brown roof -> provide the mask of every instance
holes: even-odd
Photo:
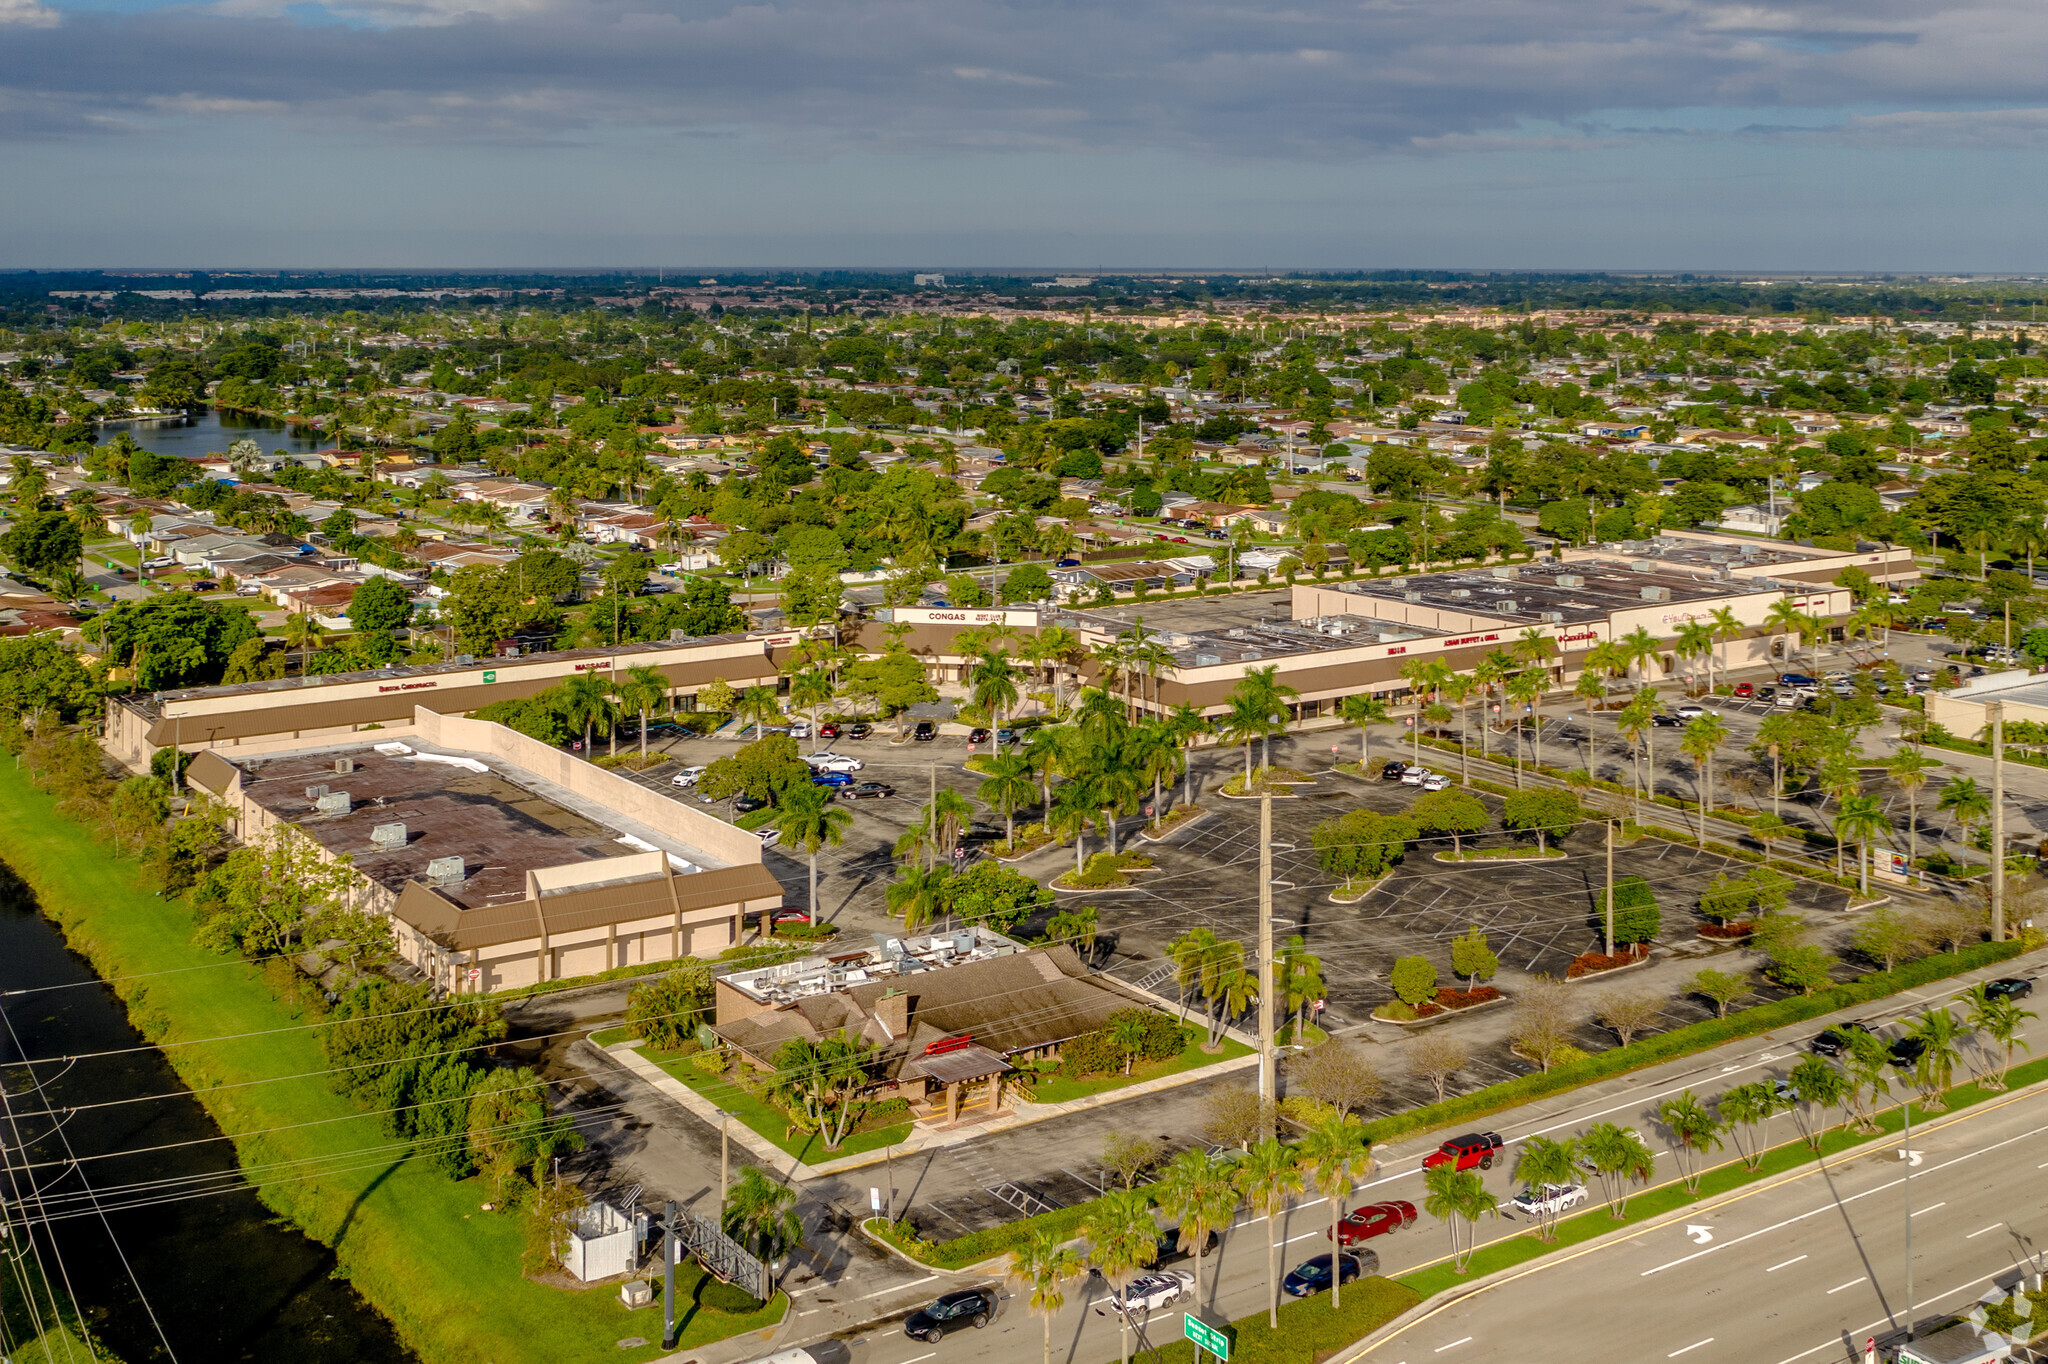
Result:
[[[652,876],[629,881],[549,894],[539,904],[550,936],[677,914],[688,916],[702,910],[744,905],[747,912],[780,907],[783,891],[780,882],[759,863],[681,875]],[[441,892],[415,879],[403,885],[395,915],[447,948],[462,951],[538,939],[540,922],[534,900],[524,898],[465,909]]]

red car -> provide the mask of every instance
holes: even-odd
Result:
[[[1747,699],[1752,697],[1754,693],[1754,685],[1749,682],[1742,682],[1735,685],[1733,695],[1739,699]]]
[[[1340,1246],[1347,1247],[1404,1228],[1416,1220],[1418,1214],[1415,1205],[1406,1201],[1396,1200],[1367,1205],[1352,1211],[1339,1222],[1337,1238]]]
[[[1445,1141],[1438,1150],[1425,1157],[1421,1165],[1424,1170],[1448,1164],[1461,1171],[1473,1168],[1491,1169],[1496,1154],[1504,1144],[1498,1133],[1464,1133]]]
[[[837,723],[827,722],[819,726],[819,737],[829,739],[841,737],[841,728]]]

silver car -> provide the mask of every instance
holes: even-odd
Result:
[[[1133,1279],[1120,1294],[1114,1290],[1094,1304],[1097,1315],[1108,1316],[1113,1310],[1135,1315],[1149,1313],[1172,1304],[1191,1292],[1194,1285],[1193,1275],[1184,1272],[1168,1270],[1148,1272]]]

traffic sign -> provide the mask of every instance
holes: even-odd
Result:
[[[476,981],[480,979],[481,973],[479,968],[472,967],[467,971],[468,979],[472,981]]]
[[[1194,1311],[1183,1312],[1184,1337],[1194,1343],[1198,1350],[1206,1350],[1216,1355],[1220,1361],[1229,1361],[1232,1342],[1227,1323],[1220,1320],[1211,1321]]]

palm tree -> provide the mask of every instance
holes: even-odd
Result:
[[[305,674],[309,654],[319,646],[325,635],[325,630],[310,609],[289,614],[285,623],[285,638],[288,649],[296,649],[300,654],[301,676]]]
[[[1991,812],[1989,794],[1970,777],[1959,777],[1951,780],[1945,785],[1937,801],[1937,809],[1950,813],[1954,822],[1952,826],[1970,826],[1988,818]]]
[[[1841,802],[1834,824],[1834,832],[1838,847],[1852,841],[1859,845],[1860,889],[1866,897],[1870,892],[1871,843],[1875,838],[1889,830],[1890,824],[1878,796],[1851,796]]]
[[[816,752],[819,739],[819,710],[834,697],[834,688],[829,671],[820,665],[800,669],[792,676],[789,697],[792,706],[808,715],[812,751]]]
[[[987,764],[987,775],[977,789],[975,798],[1004,812],[1007,842],[1015,844],[1014,814],[1018,807],[1029,803],[1031,797],[1038,793],[1028,758],[1014,751],[1010,754],[992,757]]]
[[[1469,781],[1469,702],[1476,685],[1471,676],[1459,674],[1446,679],[1440,689],[1442,696],[1458,708],[1461,778]],[[1361,775],[1370,776],[1361,761]],[[1538,757],[1540,767],[1540,747]]]
[[[1712,627],[1695,619],[1680,627],[1676,637],[1675,650],[1678,656],[1685,658],[1696,658],[1704,660],[1708,674],[1706,690],[1711,694],[1713,687],[1712,675],[1714,644]]]
[[[2004,1090],[2015,1047],[2032,1050],[2020,1035],[2026,1021],[2037,1017],[2036,1013],[2020,1008],[2016,1000],[2006,996],[1992,996],[1981,981],[1964,994],[1954,997],[1969,1004],[1966,1021],[1971,1030],[1988,1044],[2002,1048],[2002,1059],[1995,1076],[1987,1071],[1983,1078],[1985,1087]]]
[[[1249,668],[1233,693],[1234,698],[1241,689],[1256,699],[1258,709],[1267,719],[1267,727],[1261,735],[1262,766],[1270,766],[1269,739],[1274,732],[1284,733],[1286,726],[1285,714],[1287,701],[1299,698],[1298,690],[1277,681],[1277,663],[1261,667]]]
[[[1227,699],[1229,709],[1215,722],[1219,733],[1226,742],[1242,743],[1244,751],[1244,782],[1248,794],[1252,780],[1252,742],[1266,734],[1271,721],[1271,715],[1254,695],[1244,694],[1242,684]]]
[[[1577,1182],[1581,1173],[1578,1164],[1577,1140],[1573,1137],[1560,1140],[1532,1135],[1521,1143],[1512,1173],[1513,1180],[1532,1190],[1539,1190],[1545,1185],[1561,1186]],[[1537,1238],[1544,1241],[1555,1241],[1555,1228],[1563,1210],[1554,1206],[1539,1214]]]
[[[1369,741],[1370,729],[1373,725],[1390,723],[1391,717],[1387,704],[1379,697],[1363,694],[1345,696],[1340,704],[1339,713],[1346,722],[1358,728],[1361,740],[1360,767],[1362,774],[1369,775]]]
[[[1717,717],[1709,714],[1700,716],[1689,722],[1680,740],[1681,749],[1695,761],[1697,773],[1704,779],[1700,793],[1699,847],[1704,848],[1707,815],[1712,808],[1712,767],[1715,750],[1728,738],[1729,728]]]
[[[773,820],[785,844],[802,848],[808,860],[809,890],[809,923],[817,924],[817,857],[823,845],[839,846],[851,821],[850,812],[832,802],[827,788],[805,784],[794,787],[784,794]]]
[[[1482,705],[1482,760],[1488,756],[1491,725],[1484,714],[1484,707],[1496,686],[1502,686],[1516,671],[1512,656],[1507,650],[1495,648],[1484,655],[1470,672],[1479,691]]]
[[[1477,1170],[1459,1170],[1449,1163],[1432,1167],[1425,1171],[1425,1210],[1445,1224],[1451,1235],[1454,1272],[1465,1273],[1476,1246],[1476,1224],[1479,1217],[1497,1211],[1498,1201],[1485,1187]],[[1462,1221],[1466,1226],[1466,1233],[1461,1242],[1458,1225]]]
[[[1231,1179],[1232,1166],[1197,1147],[1183,1151],[1165,1166],[1151,1191],[1165,1213],[1179,1224],[1179,1250],[1191,1256],[1195,1278],[1194,1299],[1198,1306],[1202,1300],[1200,1274],[1210,1236],[1229,1226],[1239,1204],[1239,1195]]]
[[[1612,1122],[1601,1122],[1588,1129],[1580,1139],[1581,1151],[1600,1180],[1611,1216],[1618,1220],[1625,1216],[1630,1184],[1648,1182],[1654,1175],[1654,1154],[1638,1135]]]
[[[1120,1295],[1138,1269],[1152,1264],[1157,1256],[1158,1227],[1152,1211],[1149,1192],[1137,1190],[1113,1191],[1098,1199],[1078,1231],[1090,1242],[1086,1260]],[[1129,1364],[1129,1312],[1119,1311],[1120,1364]]]
[[[1295,1150],[1284,1146],[1270,1135],[1250,1149],[1239,1163],[1234,1182],[1249,1208],[1265,1220],[1268,1268],[1269,1326],[1276,1331],[1279,1286],[1277,1223],[1291,1196],[1299,1193],[1305,1185]]]
[[[1894,784],[1906,793],[1909,807],[1909,865],[1917,863],[1917,800],[1919,790],[1926,784],[1930,772],[1942,765],[1938,761],[1927,757],[1921,748],[1908,746],[1901,748],[1888,759],[1885,766]]]
[[[1540,723],[1536,710],[1544,689],[1544,678],[1533,671],[1524,671],[1509,679],[1506,686],[1506,695],[1509,701],[1523,710],[1514,714],[1511,732],[1516,735],[1514,758],[1517,788],[1523,786],[1523,764],[1520,754],[1520,736],[1523,711]]]
[[[1759,1081],[1725,1090],[1716,1101],[1716,1112],[1734,1138],[1747,1168],[1752,1171],[1758,1169],[1768,1148],[1768,1121],[1775,1113],[1789,1108],[1794,1100],[1779,1095],[1775,1084],[1769,1081]],[[1740,1130],[1752,1127],[1759,1129],[1748,1150],[1744,1150]]]
[[[1788,638],[1797,631],[1806,618],[1788,595],[1773,602],[1766,615],[1765,624],[1772,631],[1774,638]],[[1790,659],[1789,643],[1784,652],[1788,663]]]
[[[669,698],[669,678],[658,668],[646,664],[628,668],[619,689],[619,702],[623,707],[638,710],[640,755],[642,766],[646,764],[649,715]]]
[[[1635,757],[1637,800],[1636,818],[1641,821],[1641,794],[1644,788],[1643,752],[1649,745],[1653,727],[1653,694],[1645,689],[1616,716],[1616,732],[1628,742]],[[1654,763],[1652,759],[1651,780],[1654,781]]]
[[[1808,1125],[1807,1136],[1810,1146],[1818,1150],[1824,1130],[1822,1119],[1827,1108],[1842,1104],[1848,1092],[1849,1080],[1841,1069],[1816,1055],[1809,1055],[1796,1064],[1787,1078],[1787,1084],[1798,1101],[1806,1105],[1813,1120]]]
[[[1682,1175],[1688,1192],[1697,1193],[1700,1178],[1705,1173],[1702,1161],[1706,1151],[1722,1146],[1721,1134],[1727,1126],[1703,1105],[1688,1087],[1674,1098],[1665,1101],[1658,1107],[1658,1117],[1677,1143]]]
[[[1037,777],[1041,796],[1041,807],[1046,817],[1050,815],[1052,800],[1051,783],[1053,776],[1064,771],[1072,731],[1063,728],[1044,727],[1033,730],[1024,743],[1022,754]]]
[[[1608,685],[1613,679],[1626,672],[1630,662],[1627,652],[1612,640],[1598,642],[1587,650],[1582,661],[1582,669],[1586,675],[1599,675],[1601,705],[1605,707]]]
[[[901,869],[898,879],[886,888],[885,899],[890,912],[903,918],[906,933],[913,933],[945,912],[952,870],[950,866],[917,866],[913,864]]]
[[[1056,713],[1063,710],[1061,678],[1064,671],[1073,666],[1085,655],[1080,639],[1072,630],[1062,626],[1048,626],[1039,631],[1038,646],[1047,664],[1050,684],[1053,692],[1053,706]]]
[[[1639,626],[1616,642],[1630,659],[1630,665],[1639,668],[1639,679],[1646,684],[1650,681],[1649,670],[1651,664],[1657,662],[1661,647],[1656,637],[1645,626]]]
[[[1741,636],[1744,628],[1730,606],[1724,605],[1711,612],[1708,618],[1709,629],[1716,643],[1723,645]],[[1725,646],[1719,661],[1723,672],[1727,669]]]
[[[785,1184],[777,1183],[758,1167],[746,1166],[727,1192],[721,1215],[721,1229],[764,1261],[776,1259],[803,1244],[802,1224],[794,1209],[796,1190]]]
[[[1298,1149],[1300,1159],[1307,1165],[1318,1191],[1329,1201],[1332,1216],[1331,1235],[1334,1271],[1339,1269],[1341,1243],[1339,1233],[1345,1201],[1357,1182],[1370,1176],[1374,1161],[1367,1148],[1362,1124],[1344,1114],[1333,1114],[1304,1137]],[[1332,1273],[1332,1310],[1340,1310],[1341,1272]]]
[[[1165,719],[1148,716],[1132,728],[1123,747],[1121,757],[1124,764],[1136,769],[1135,776],[1151,783],[1153,798],[1153,820],[1156,826],[1166,814],[1163,790],[1166,781],[1178,775],[1185,756],[1176,738]]]
[[[919,811],[929,831],[934,857],[942,853],[949,859],[958,843],[961,831],[972,822],[973,807],[967,798],[949,788],[939,790]]]
[[[566,722],[572,727],[580,726],[583,732],[583,751],[586,759],[590,759],[593,731],[597,723],[610,723],[614,710],[604,682],[590,673],[579,673],[564,682],[564,709]]]
[[[1030,1288],[1029,1306],[1042,1316],[1044,1329],[1044,1364],[1051,1364],[1051,1320],[1065,1303],[1064,1284],[1082,1275],[1087,1267],[1079,1250],[1061,1244],[1061,1234],[1050,1228],[1042,1228],[1013,1253],[1007,1276],[1019,1285]]]
[[[1925,1012],[1909,1027],[1908,1034],[1923,1043],[1923,1049],[1915,1063],[1915,1082],[1922,1091],[1924,1106],[1933,1109],[1946,1109],[1946,1093],[1953,1087],[1954,1066],[1961,1058],[1961,1041],[1968,1036],[1968,1028],[1959,1024],[1945,1005]]]
[[[1092,789],[1093,781],[1083,778],[1076,778],[1063,783],[1055,792],[1045,820],[1048,832],[1061,839],[1072,837],[1075,844],[1076,876],[1085,868],[1085,839],[1087,828],[1096,818],[1099,809]]]
[[[1004,713],[1015,708],[1019,699],[1016,671],[1007,652],[999,649],[992,649],[985,652],[967,668],[964,680],[969,687],[972,702],[988,714],[990,726],[994,734],[994,754],[1001,756],[1001,726]]]
[[[757,739],[761,736],[768,722],[780,718],[781,710],[774,687],[758,685],[746,688],[740,693],[738,710],[742,717],[753,721]]]
[[[1190,752],[1197,739],[1211,732],[1211,724],[1192,704],[1183,702],[1165,717],[1165,724],[1182,751],[1179,765],[1184,778],[1184,802],[1190,805],[1195,801],[1194,782]]]

